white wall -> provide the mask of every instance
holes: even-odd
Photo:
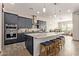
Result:
[[[2,40],[2,11],[1,13],[2,9],[1,11],[2,6],[0,2],[0,50],[1,52]]]
[[[73,39],[75,40],[79,40],[79,12],[74,12],[73,15]]]

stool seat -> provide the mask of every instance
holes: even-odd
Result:
[[[56,42],[54,40],[50,40],[52,42]]]
[[[52,43],[51,41],[48,41],[40,43],[40,55],[47,55],[45,56],[49,55],[50,51],[50,47]]]
[[[53,39],[54,43],[57,39]]]
[[[59,37],[57,38],[55,38],[61,40],[61,38]]]
[[[49,41],[44,42],[40,43],[45,46],[47,46],[51,44],[53,42]]]
[[[49,54],[50,56],[54,56],[55,54],[55,41],[54,40],[50,40],[50,42],[53,44],[50,45],[50,49]]]
[[[64,36],[59,36],[60,38],[64,38]]]

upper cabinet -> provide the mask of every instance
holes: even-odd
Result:
[[[18,16],[15,14],[10,13],[6,12],[4,12],[4,19],[6,24],[17,24],[17,22]]]
[[[17,15],[12,13],[4,12],[4,18],[5,24],[17,24],[18,26],[16,27],[21,28],[32,28],[32,19],[20,16]]]
[[[46,30],[46,21],[37,20],[37,28],[40,29]]]
[[[19,16],[18,17],[18,27],[21,28],[32,28],[32,19]]]

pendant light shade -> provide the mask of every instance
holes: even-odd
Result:
[[[43,8],[43,12],[45,13],[46,12],[46,8]]]

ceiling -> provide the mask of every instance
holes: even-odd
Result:
[[[25,14],[34,15],[46,17],[53,17],[56,13],[57,16],[61,16],[66,15],[67,16],[71,14],[73,12],[79,10],[79,3],[56,3],[56,5],[53,3],[14,3],[16,4],[11,4],[15,6],[16,6],[17,9],[23,11],[22,13]],[[46,12],[44,14],[43,11],[44,6],[46,8]],[[41,13],[37,14],[37,12],[38,11]],[[68,12],[68,10],[69,10],[69,11]]]

